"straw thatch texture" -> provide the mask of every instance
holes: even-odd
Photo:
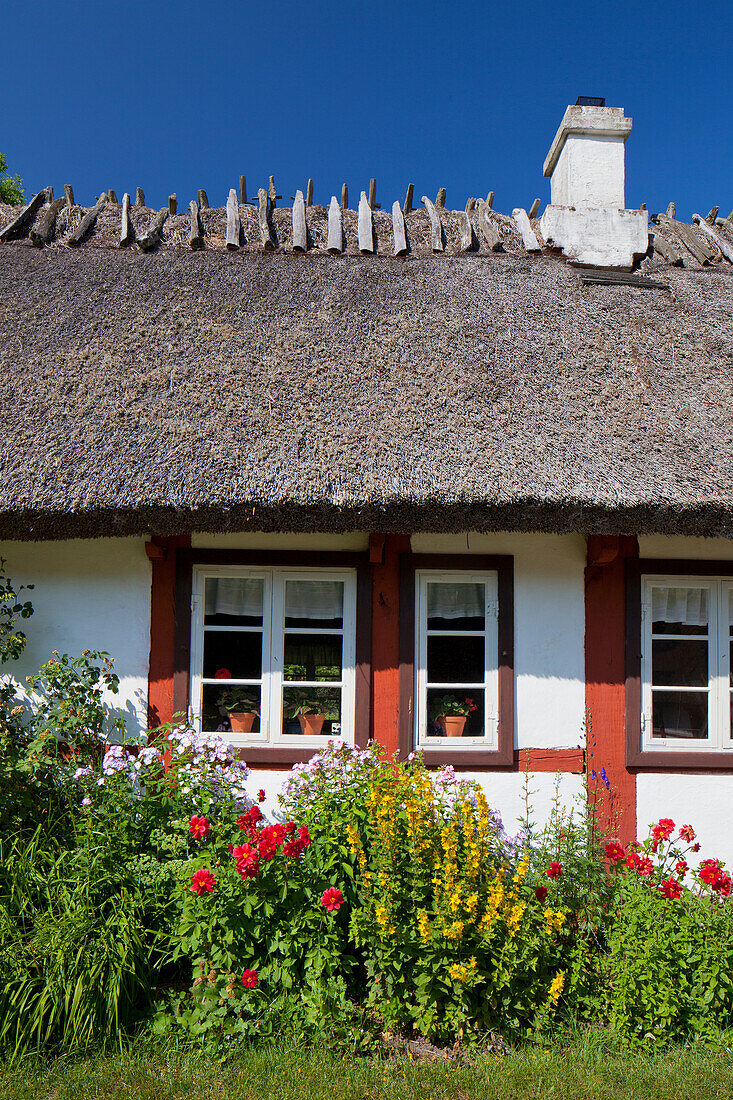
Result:
[[[392,258],[159,249],[150,254],[100,247],[34,249],[24,241],[0,246],[0,378],[3,444],[0,459],[0,537],[41,538],[135,532],[175,533],[193,529],[428,530],[496,529],[733,534],[733,275],[728,267],[692,271],[665,269],[672,293],[617,287],[582,287],[576,270],[550,256],[475,255]],[[208,211],[211,232],[219,212]]]

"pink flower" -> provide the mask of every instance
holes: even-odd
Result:
[[[216,883],[216,879],[210,870],[206,869],[202,869],[194,872],[189,890],[200,896],[204,893],[212,892]]]
[[[330,887],[323,892],[319,903],[329,912],[339,909],[344,901],[342,893],[338,888]]]
[[[563,866],[561,863],[552,861],[545,872],[548,878],[553,879],[559,879],[563,873]]]
[[[242,983],[245,988],[252,989],[258,984],[259,977],[256,971],[249,969],[245,969],[242,975]]]
[[[192,816],[189,823],[189,831],[195,839],[200,840],[204,838],[210,831],[211,826],[209,820],[204,816]]]

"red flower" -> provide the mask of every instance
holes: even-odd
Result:
[[[305,826],[301,826],[298,830],[298,838],[301,842],[304,848],[310,846],[312,842],[309,832],[308,828]]]
[[[232,850],[232,854],[235,860],[237,873],[244,879],[255,878],[259,871],[259,854],[257,850],[248,844],[240,846],[235,846]]]
[[[626,860],[626,865],[628,869],[633,870],[637,869],[640,861],[640,857],[634,852],[632,851],[627,854]]]
[[[681,895],[682,889],[680,883],[674,879],[669,878],[663,881],[658,887],[659,892],[666,898],[671,899],[678,899]]]
[[[194,872],[189,890],[200,896],[204,893],[212,892],[216,883],[216,879],[210,870],[206,869],[202,869]]]
[[[690,845],[696,838],[696,834],[690,825],[684,825],[680,827],[679,834],[680,838],[684,840]]]
[[[535,897],[540,903],[544,903],[548,895],[548,890],[545,886],[541,886],[535,889]]]
[[[265,791],[264,789],[259,789],[258,792],[257,799],[258,797],[258,802],[262,802],[265,801],[266,796]]]
[[[563,873],[563,866],[561,863],[553,861],[550,864],[545,873],[551,879],[559,879]]]
[[[616,863],[623,861],[626,854],[624,847],[617,841],[610,841],[605,846],[605,854],[610,861]]]
[[[675,824],[671,819],[663,818],[652,828],[652,836],[655,842],[664,841],[668,840],[675,828]]]
[[[698,853],[700,850],[700,846],[699,842],[693,845],[691,849],[693,853]]]
[[[637,857],[636,870],[641,877],[649,877],[653,871],[653,862],[649,857],[644,856],[640,857]]]
[[[296,824],[292,821],[288,821],[285,825],[285,834],[290,837],[296,830]]]
[[[323,892],[319,903],[329,912],[339,909],[344,901],[342,893],[338,888],[330,887]]]
[[[222,667],[215,672],[214,677],[216,679],[230,679],[232,678],[230,670],[226,668]]]
[[[717,892],[726,897],[730,896],[733,884],[732,884],[730,876],[726,873],[722,872],[713,887]]]
[[[722,871],[722,866],[719,860],[713,859],[708,859],[701,862],[698,874],[701,881],[709,885],[714,886],[715,882]]]
[[[682,860],[676,862],[675,868],[679,876],[684,877],[688,869],[688,866],[686,862]]]
[[[251,808],[237,819],[237,823],[240,829],[248,833],[253,838],[258,824],[264,818],[258,805],[253,804]]]
[[[301,856],[304,850],[304,844],[297,838],[287,842],[283,846],[283,852],[286,857],[293,858],[297,858]]]
[[[245,988],[252,989],[258,984],[259,978],[258,973],[250,969],[245,969],[242,975],[242,983]]]
[[[477,706],[473,698],[467,698],[463,701],[468,708],[469,712],[472,712],[476,710]]]
[[[195,839],[200,840],[204,838],[209,833],[211,828],[209,820],[204,816],[192,816],[189,823],[189,831]]]

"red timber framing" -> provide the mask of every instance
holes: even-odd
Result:
[[[175,622],[177,555],[179,550],[190,547],[190,536],[169,538],[154,538],[146,544],[146,551],[152,567],[150,649],[148,683],[148,726],[153,728],[171,721],[175,712],[174,697],[175,663]]]
[[[500,725],[498,750],[473,750],[451,753],[441,750],[426,750],[425,757],[431,767],[451,763],[457,769],[581,773],[585,762],[581,749],[514,749],[513,588],[511,557],[411,555],[409,535],[375,533],[370,536],[368,553],[192,549],[189,537],[155,538],[145,545],[152,567],[151,634],[148,697],[149,722],[152,727],[172,720],[174,715],[188,713],[189,690],[192,569],[195,564],[310,565],[350,566],[357,571],[356,710],[356,742],[364,746],[371,737],[403,758],[412,750],[412,700],[414,677],[414,570],[418,566],[498,569],[500,577]],[[246,749],[247,762],[260,769],[282,768],[309,758],[313,750],[270,746],[253,746]]]
[[[585,660],[587,731],[587,755],[591,786],[599,797],[603,824],[624,843],[636,839],[636,777],[626,767],[626,562],[639,557],[636,537],[616,536],[588,536],[585,578]],[[605,769],[610,785],[607,792],[601,778],[601,769]]]

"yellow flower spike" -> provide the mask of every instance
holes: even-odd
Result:
[[[553,1005],[557,1005],[564,987],[566,971],[560,971],[555,977],[551,984],[548,996],[548,1001]]]

